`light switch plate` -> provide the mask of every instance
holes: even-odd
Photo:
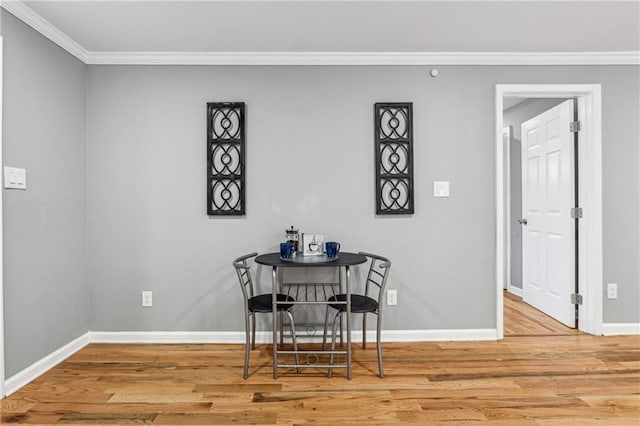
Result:
[[[18,189],[25,190],[27,186],[26,185],[26,169],[10,167],[4,166],[4,187],[8,189]]]
[[[617,283],[607,283],[607,299],[617,299],[618,295],[617,292],[618,294],[617,287],[618,289]]]
[[[434,190],[433,195],[435,197],[449,197],[450,192],[449,191],[449,182],[447,181],[434,181],[434,185],[433,186]]]
[[[153,307],[152,291],[142,291],[142,307]]]

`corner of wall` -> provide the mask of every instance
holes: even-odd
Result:
[[[87,332],[55,351],[43,358],[16,374],[9,378],[5,381],[4,396],[8,396],[54,367],[90,343],[90,332]]]

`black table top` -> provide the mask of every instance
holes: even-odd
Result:
[[[364,263],[368,260],[364,255],[346,252],[339,252],[335,260],[331,260],[309,263],[299,263],[291,261],[283,260],[280,257],[280,253],[269,253],[260,255],[255,258],[255,263],[277,267],[338,267],[355,265]]]

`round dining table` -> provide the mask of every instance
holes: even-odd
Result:
[[[345,302],[330,302],[334,304],[346,303],[346,332],[347,347],[345,352],[333,351],[333,353],[346,353],[346,358],[347,379],[351,380],[352,374],[351,361],[352,357],[351,344],[351,287],[350,266],[366,263],[367,259],[364,255],[357,253],[339,252],[335,258],[329,258],[325,255],[315,255],[311,256],[297,255],[287,259],[281,258],[280,253],[269,253],[260,255],[255,258],[255,263],[272,267],[272,295],[273,310],[272,320],[273,342],[273,378],[277,380],[279,367],[294,367],[298,368],[306,366],[301,364],[289,365],[278,365],[278,354],[291,354],[295,351],[282,351],[278,350],[277,329],[277,315],[276,302],[281,304],[284,302],[277,302],[276,296],[282,284],[279,280],[279,270],[283,268],[336,268],[344,270],[344,274],[337,273],[340,278],[340,288],[344,288],[347,296]],[[329,301],[323,301],[287,302],[293,304],[321,304],[328,305]],[[316,354],[320,351],[297,351],[298,353],[307,354],[312,353]],[[327,365],[327,367],[337,367],[339,366]],[[342,276],[344,276],[344,287],[342,281]]]

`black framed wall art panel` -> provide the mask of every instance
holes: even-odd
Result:
[[[376,215],[414,214],[413,153],[413,124],[412,103],[375,103],[374,108],[375,159],[376,177]]]
[[[246,214],[245,188],[246,184],[245,139],[245,104],[241,102],[213,102],[207,104],[207,214],[215,216],[241,216]]]

